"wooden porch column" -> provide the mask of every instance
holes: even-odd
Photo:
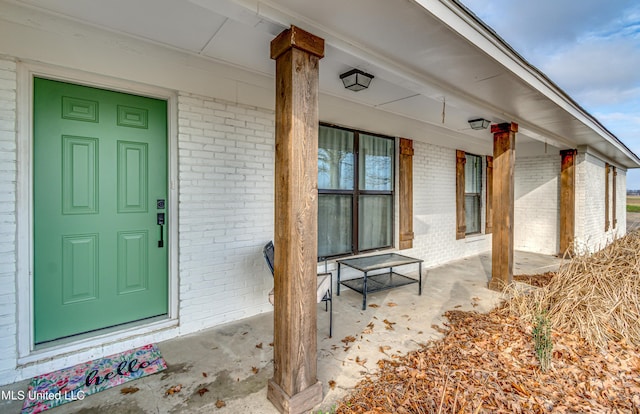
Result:
[[[575,158],[577,151],[574,149],[560,151],[561,159],[560,188],[560,236],[559,243],[560,255],[564,255],[565,252],[572,253],[574,237],[575,237]]]
[[[491,131],[494,135],[493,148],[493,198],[492,202],[493,212],[492,259],[492,278],[488,287],[493,290],[501,290],[513,280],[513,253],[514,229],[513,225],[514,213],[514,178],[515,156],[515,137],[519,126],[515,123],[504,123],[491,126]]]
[[[310,410],[322,401],[322,385],[317,379],[317,334],[316,301],[317,255],[317,167],[319,117],[318,112],[318,89],[319,61],[324,55],[324,40],[293,26],[277,36],[271,43],[271,58],[276,60],[276,98],[275,121],[276,145],[275,167],[274,296],[274,377],[268,381],[268,398],[280,412],[296,414]]]
[[[400,138],[399,147],[400,147],[399,164],[399,219],[400,225],[399,250],[413,248],[414,231],[413,233],[413,164],[412,160],[414,155],[413,141],[406,138]]]

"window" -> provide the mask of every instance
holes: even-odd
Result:
[[[482,229],[481,217],[482,203],[482,157],[456,150],[456,239],[463,239],[467,235],[481,233]],[[487,211],[491,211],[491,206],[487,204]],[[492,170],[492,161],[491,168],[486,169],[489,174]],[[491,226],[486,230],[491,231]]]
[[[605,231],[616,227],[617,223],[616,214],[616,180],[617,174],[616,167],[605,162]],[[611,221],[610,218],[610,210],[611,212]],[[610,189],[610,184],[611,186],[611,192]]]
[[[351,254],[392,246],[393,242],[394,139],[336,127],[321,125],[319,129],[318,172],[318,256],[327,257]]]
[[[466,161],[465,164],[465,212],[466,234],[481,233],[481,202],[482,180],[482,160],[480,156],[465,154]]]

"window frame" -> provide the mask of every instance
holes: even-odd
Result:
[[[458,149],[454,151],[456,156],[455,171],[455,240],[462,240],[470,236],[474,236],[491,234],[493,230],[493,156],[487,155],[481,155],[470,153]],[[480,178],[479,182],[480,186],[479,193],[466,193],[466,164],[468,155],[478,157],[479,160]],[[467,226],[465,202],[467,194],[479,194],[479,204],[478,215],[479,231],[467,232]],[[486,169],[483,161],[484,158],[486,162]],[[485,213],[483,222],[483,207]]]
[[[616,228],[617,224],[616,199],[616,183],[617,171],[615,166],[605,162],[605,232]]]
[[[351,196],[352,215],[351,242],[351,250],[348,252],[325,256],[318,255],[318,261],[356,255],[368,252],[373,252],[393,248],[395,245],[395,233],[396,229],[395,216],[396,175],[397,141],[395,137],[385,135],[327,123],[321,122],[320,126],[338,129],[353,133],[353,149],[354,153],[353,178],[353,190],[337,189],[323,189],[318,186],[318,198],[322,195],[347,195]],[[360,190],[360,134],[363,134],[389,140],[393,143],[393,151],[391,163],[391,190],[387,191],[383,190]],[[360,217],[359,208],[359,200],[361,196],[374,195],[381,195],[391,197],[391,228],[390,241],[389,245],[381,246],[371,249],[360,250],[359,235],[359,221]]]
[[[482,197],[484,188],[483,183],[484,178],[483,171],[483,156],[466,152],[465,153],[465,166],[467,166],[470,160],[469,157],[475,157],[477,160],[479,172],[479,192],[468,193],[466,190],[467,176],[465,167],[465,184],[464,189],[465,205],[466,207],[466,199],[468,196],[472,196],[477,199],[477,204],[478,208],[477,215],[478,231],[469,231],[469,226],[465,219],[465,236],[481,234],[483,225],[482,220]],[[465,216],[466,218],[466,210],[465,212]]]

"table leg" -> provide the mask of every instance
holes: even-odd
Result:
[[[418,263],[419,269],[419,295],[423,294],[422,293],[422,263]]]
[[[340,277],[341,263],[338,263],[337,280],[337,296],[341,295],[340,294]]]
[[[367,272],[364,272],[363,285],[363,303],[362,310],[366,310],[367,289]]]

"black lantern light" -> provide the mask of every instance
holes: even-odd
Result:
[[[478,119],[467,120],[470,126],[473,130],[480,130],[487,129],[490,124],[490,121],[486,119],[482,118],[478,118]]]
[[[343,81],[344,87],[348,89],[356,92],[368,88],[372,79],[374,78],[374,76],[357,69],[353,69],[340,75],[340,79]]]

